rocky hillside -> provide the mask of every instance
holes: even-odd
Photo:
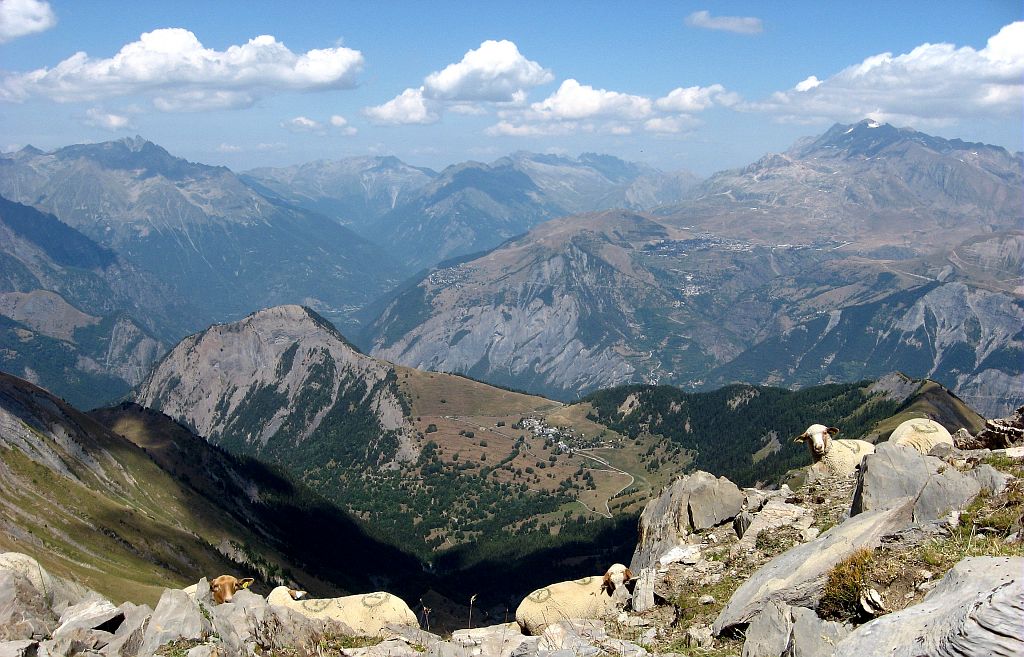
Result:
[[[440,266],[394,293],[360,339],[375,356],[413,367],[452,371],[564,400],[598,389],[628,383],[666,383],[704,390],[734,382],[797,386],[875,378],[895,369],[942,382],[988,414],[997,415],[1017,405],[1024,382],[1019,355],[1024,309],[1018,296],[1021,234],[1010,232],[976,238],[929,258],[897,261],[851,255],[834,242],[807,233],[803,242],[768,245],[675,227],[661,218],[618,212],[554,219],[482,256]]]
[[[0,157],[0,194],[50,213],[185,294],[198,312],[197,325],[239,317],[257,308],[283,303],[305,303],[341,319],[350,310],[388,289],[394,270],[382,252],[333,220],[256,192],[228,169],[188,162],[139,137],[111,142],[70,146],[47,153],[29,147]]]
[[[763,239],[767,234],[781,241],[804,241],[809,234],[851,243],[849,249],[865,254],[926,254],[950,247],[977,234],[1019,228],[1020,205],[1019,190],[1024,182],[1024,162],[1001,147],[939,138],[909,129],[866,120],[850,125],[836,125],[821,136],[798,144],[785,153],[768,155],[745,168],[716,173],[693,192],[693,199],[658,211],[680,225],[694,225],[736,238]]]
[[[71,654],[85,646],[105,656],[144,657],[155,654],[324,655],[413,657],[420,654],[539,657],[561,654],[659,656],[680,655],[847,657],[881,653],[909,657],[926,654],[1014,655],[1024,648],[1024,610],[1023,447],[966,449],[946,442],[925,453],[904,445],[884,443],[853,472],[818,473],[800,490],[741,489],[729,480],[700,471],[676,480],[648,503],[642,515],[630,567],[618,563],[593,576],[549,584],[529,594],[503,622],[473,616],[472,606],[459,629],[444,637],[432,632],[433,609],[422,598],[410,605],[377,592],[339,599],[292,600],[283,589],[265,598],[242,589],[220,605],[203,578],[194,593],[165,589],[155,609],[124,603],[120,607],[42,569],[30,555],[0,554],[0,581],[7,592],[0,609],[0,646],[14,654]],[[1022,411],[998,426],[1023,437]],[[484,602],[496,591],[485,587],[470,600]],[[985,445],[986,432],[961,438]]]
[[[161,411],[181,421],[213,443],[302,470],[335,461],[357,467],[366,464],[378,467],[416,459],[404,398],[399,395],[393,368],[361,354],[328,322],[304,306],[282,306],[259,311],[234,324],[216,325],[181,342],[160,362],[136,393],[136,400],[144,406]]]
[[[187,304],[169,288],[123,258],[49,215],[0,197],[0,356],[0,367],[48,388],[80,406],[91,407],[120,397],[141,380],[166,349],[166,344],[187,328],[191,312]]]

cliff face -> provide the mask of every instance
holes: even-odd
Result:
[[[251,454],[275,454],[286,459],[293,447],[329,451],[334,447],[328,435],[365,423],[367,429],[348,441],[364,439],[364,444],[348,446],[379,464],[412,459],[415,455],[392,367],[358,352],[327,322],[301,306],[282,306],[260,311],[232,324],[214,326],[181,342],[162,360],[136,394],[136,401],[183,421],[211,441]]]

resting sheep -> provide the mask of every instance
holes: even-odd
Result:
[[[947,444],[952,448],[954,444],[952,437],[946,428],[934,420],[923,418],[904,421],[892,433],[889,438],[890,443],[911,447],[924,454],[928,454],[934,447],[940,444]]]
[[[593,576],[576,580],[556,583],[534,591],[525,598],[516,610],[516,620],[523,632],[530,635],[540,635],[549,624],[568,619],[605,619],[614,617],[629,600],[630,594],[626,585],[633,577],[628,568],[621,564],[615,564],[602,576]]]
[[[794,442],[806,442],[813,461],[811,469],[819,473],[831,475],[853,475],[864,456],[873,453],[875,449],[874,445],[865,441],[852,439],[833,440],[832,436],[838,433],[839,429],[818,424],[813,424],[802,434],[794,438]]]
[[[284,586],[277,586],[268,596],[267,600],[269,604],[288,608],[310,618],[338,621],[350,628],[356,635],[372,637],[381,635],[386,625],[399,625],[420,628],[416,616],[403,600],[387,592],[380,592],[325,599],[305,599],[306,591],[296,591]]]
[[[232,602],[234,594],[243,589],[246,589],[254,582],[254,578],[244,578],[240,579],[229,575],[223,575],[215,578],[209,582],[209,589],[215,603],[220,604]],[[198,583],[191,585],[182,590],[194,600],[197,596],[198,588],[202,581]]]

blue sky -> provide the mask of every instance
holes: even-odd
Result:
[[[0,150],[30,143],[42,149],[140,134],[187,158],[239,169],[368,154],[393,154],[413,164],[437,168],[466,159],[491,160],[515,150],[564,153],[603,152],[669,169],[688,168],[703,174],[745,164],[837,123],[870,116],[944,136],[990,142],[1021,151],[1024,65],[1024,27],[1019,0],[956,2],[557,2],[165,2],[0,0]]]

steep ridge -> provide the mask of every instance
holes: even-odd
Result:
[[[0,193],[48,212],[178,289],[200,312],[198,324],[238,317],[259,307],[288,302],[304,302],[338,318],[387,289],[394,270],[381,251],[331,219],[258,193],[227,169],[188,162],[137,136],[113,142],[70,146],[46,154],[30,148],[0,156]]]
[[[411,200],[419,190],[437,176],[436,172],[426,168],[411,166],[392,156],[355,157],[338,160],[319,160],[295,166],[279,168],[266,167],[249,170],[241,174],[244,181],[276,195],[290,203],[321,213],[335,219],[372,240],[373,234],[372,227],[376,219]]]
[[[0,197],[0,345],[0,367],[49,388],[79,406],[91,407],[123,395],[142,378],[165,350],[167,343],[192,326],[188,322],[193,313],[185,302],[152,276],[48,214]]]
[[[1020,404],[1024,378],[1020,356],[1022,237],[1011,191],[1020,187],[1020,162],[999,148],[956,142],[864,123],[835,129],[779,160],[711,178],[695,200],[642,217],[645,228],[636,230],[639,215],[621,212],[565,217],[541,225],[485,254],[440,265],[394,293],[359,340],[374,355],[408,366],[457,372],[564,400],[601,388],[633,382],[667,383],[705,390],[734,382],[795,386],[873,378],[895,369],[941,381],[989,415],[1005,414]],[[941,193],[922,182],[896,195],[883,181],[911,179],[910,155],[919,166],[951,167],[964,185]],[[859,184],[873,191],[878,213],[861,204],[848,211],[843,190]],[[953,227],[928,223],[956,215]],[[916,237],[910,225],[924,229],[928,239]],[[716,184],[734,190],[711,194]]]
[[[204,576],[236,571],[240,565],[225,555],[218,546],[243,545],[266,561],[263,565],[300,571],[246,527],[248,523],[237,520],[185,483],[168,475],[142,450],[54,396],[27,382],[0,372],[0,540],[0,548],[33,554],[55,573],[71,577],[114,598],[154,602],[164,586],[186,586]]]
[[[388,365],[361,354],[329,323],[309,309],[298,306],[282,306],[259,311],[234,324],[214,326],[181,342],[160,362],[135,395],[139,403],[177,418],[214,443],[302,470],[336,460],[350,468],[368,464],[381,467],[417,458],[403,401],[397,390],[394,370]]]
[[[1001,147],[939,138],[909,129],[866,120],[850,125],[836,125],[821,136],[781,154],[771,154],[744,168],[716,173],[693,192],[692,201],[660,209],[659,213],[677,223],[701,226],[730,236],[754,239],[766,235],[788,240],[801,240],[807,235],[827,235],[838,241],[851,243],[847,250],[869,254],[902,251],[920,256],[955,245],[979,233],[1019,228],[1021,206],[1019,190],[1024,182],[1024,162]]]

